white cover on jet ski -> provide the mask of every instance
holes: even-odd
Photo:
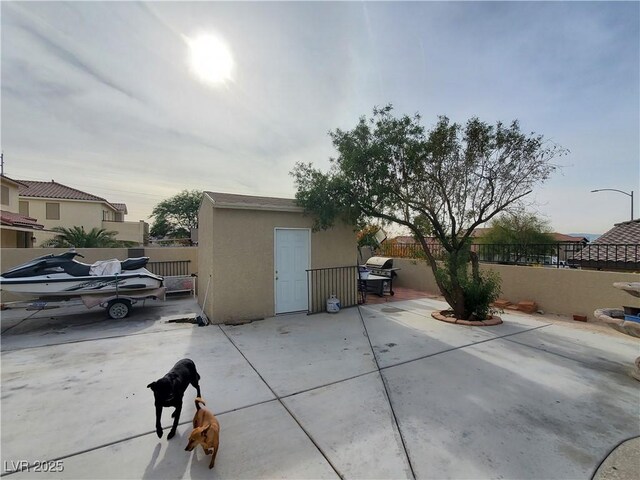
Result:
[[[91,276],[105,276],[119,274],[121,273],[121,262],[117,259],[109,259],[111,260],[98,261],[92,264],[89,272]]]

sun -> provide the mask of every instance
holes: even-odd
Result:
[[[216,36],[209,34],[202,34],[191,39],[187,39],[189,50],[189,64],[192,72],[203,82],[213,84],[222,84],[231,80],[234,66],[233,58],[230,50],[226,44]]]

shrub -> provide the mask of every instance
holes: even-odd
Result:
[[[434,272],[439,283],[447,289],[453,290],[454,281],[458,284],[464,298],[464,315],[460,318],[472,320],[484,320],[492,314],[491,304],[497,300],[501,291],[501,280],[498,274],[492,271],[484,273],[478,270],[477,275],[471,275],[470,260],[471,251],[469,249],[453,253],[449,252],[445,253],[444,265],[439,267]],[[456,276],[452,280],[452,274]]]
[[[462,289],[463,289],[468,308],[476,320],[483,320],[489,317],[493,312],[491,304],[497,300],[501,291],[501,280],[499,275],[495,271],[490,271],[485,273],[480,272],[479,278],[474,279],[467,277],[462,283]]]

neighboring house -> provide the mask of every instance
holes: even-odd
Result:
[[[585,268],[613,270],[640,271],[640,219],[614,224],[614,227],[582,249],[573,259],[569,259],[569,263]]]
[[[583,247],[587,245],[590,241],[585,237],[579,237],[553,232],[552,234],[556,242],[558,242],[558,250],[557,254],[558,260],[566,262],[569,258],[573,258],[577,252],[581,251]]]
[[[22,183],[0,174],[1,206],[0,212],[1,238],[0,248],[29,248],[34,247],[35,233],[43,230],[44,226],[38,223],[37,219],[26,215],[19,214],[19,188],[24,185]]]
[[[148,233],[148,225],[145,221],[133,222],[124,221],[127,209],[125,204],[109,202],[103,198],[72,188],[54,181],[48,182],[20,180],[19,192],[19,213],[26,216],[38,218],[47,231],[57,227],[71,228],[77,226],[89,231],[95,228],[118,232],[115,239],[143,244]],[[36,234],[36,245],[41,245],[44,241],[53,237],[56,233],[43,231]]]
[[[403,245],[418,244],[418,243],[413,236],[397,236],[395,237],[390,239],[386,239],[385,242],[389,244],[398,244]]]
[[[313,220],[291,199],[237,195],[204,191],[198,218],[198,253],[199,299],[207,316],[214,323],[259,319],[283,313],[308,310],[309,292],[307,281],[307,269],[349,266],[355,267],[357,260],[357,248],[356,235],[352,226],[340,225],[324,231],[312,232]]]

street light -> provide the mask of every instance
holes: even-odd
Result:
[[[635,220],[634,219],[633,209],[634,207],[634,202],[633,200],[634,194],[633,190],[629,193],[616,189],[595,189],[597,190],[592,190],[591,193],[605,191],[612,191],[624,194],[631,197],[631,221]]]

